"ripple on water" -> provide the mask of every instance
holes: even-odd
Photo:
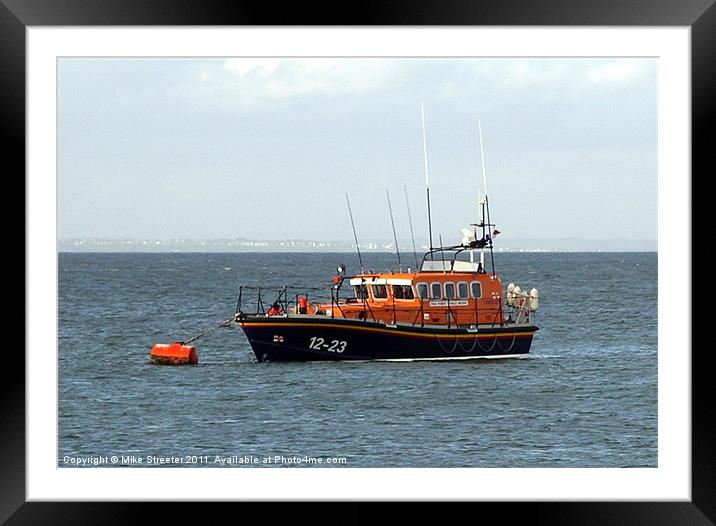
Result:
[[[358,268],[347,254],[63,254],[59,257],[59,455],[182,454],[343,456],[347,467],[610,467],[657,466],[656,286],[632,287],[633,282],[656,285],[656,254],[496,254],[498,269],[504,279],[539,288],[542,302],[537,315],[539,328],[529,360],[459,362],[257,364],[240,329],[220,330],[197,342],[200,364],[195,367],[159,367],[145,364],[151,344],[194,335],[228,317],[236,305],[236,278],[245,284],[261,282],[261,269],[283,269],[271,281],[308,286],[323,286],[337,260]],[[371,255],[375,268],[388,268],[392,261],[387,255]],[[640,312],[639,326],[629,322],[631,312]],[[575,304],[575,297],[592,299]]]

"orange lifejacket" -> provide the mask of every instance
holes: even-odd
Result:
[[[297,312],[300,314],[306,314],[308,310],[308,308],[307,301],[305,297],[298,297],[297,302]]]

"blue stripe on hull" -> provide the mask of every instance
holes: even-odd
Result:
[[[309,323],[294,323],[272,326],[269,322],[243,327],[258,361],[303,361],[370,360],[432,360],[511,357],[517,355],[525,355],[529,352],[535,327],[516,330],[506,329],[470,333],[454,330],[451,334],[438,336],[425,330],[400,328],[400,334],[391,334],[387,331],[365,331],[353,324],[323,324],[314,327]]]

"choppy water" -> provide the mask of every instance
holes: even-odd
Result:
[[[610,467],[657,466],[657,253],[549,253],[495,254],[503,286],[510,281],[540,290],[539,327],[528,360],[388,363],[256,363],[240,328],[221,329],[196,342],[201,365],[193,367],[161,367],[146,364],[147,353],[154,343],[185,339],[229,317],[235,309],[237,284],[322,286],[328,284],[337,263],[347,262],[349,274],[358,268],[351,254],[77,254],[59,254],[59,467],[75,467],[65,459],[100,459],[133,455],[147,463],[147,456],[186,458],[195,455],[202,466],[216,467],[216,458],[238,461],[282,457],[278,465],[305,466],[308,458],[345,458],[346,467]],[[392,255],[365,254],[366,267],[385,270],[395,265]]]

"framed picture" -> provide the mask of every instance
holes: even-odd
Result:
[[[666,9],[639,2],[598,7],[582,1],[561,12],[553,12],[546,3],[539,7],[528,3],[504,5],[488,9],[462,5],[448,11],[439,3],[429,3],[420,9],[407,10],[391,4],[359,13],[350,21],[327,13],[314,21],[303,12],[285,11],[280,15],[252,7],[248,18],[238,9],[228,11],[219,6],[186,4],[181,10],[174,4],[147,6],[134,3],[82,5],[71,2],[60,7],[44,2],[4,2],[0,9],[2,26],[3,96],[8,102],[3,119],[9,132],[9,151],[25,166],[28,210],[26,227],[27,243],[27,265],[26,374],[21,382],[6,384],[2,449],[3,487],[0,517],[12,524],[55,517],[67,522],[87,520],[87,513],[129,518],[134,513],[132,505],[97,504],[90,508],[67,501],[206,500],[336,500],[471,501],[484,502],[507,501],[502,507],[521,501],[527,513],[536,513],[554,523],[593,523],[597,515],[601,522],[656,523],[690,522],[707,524],[716,514],[711,497],[715,474],[713,456],[708,446],[712,433],[707,423],[712,415],[705,398],[696,394],[705,390],[707,370],[698,352],[692,352],[688,289],[691,249],[689,242],[690,221],[691,151],[695,162],[706,155],[706,121],[700,116],[707,114],[713,86],[712,57],[716,12],[709,2],[685,7],[674,3]],[[335,93],[370,99],[377,83],[385,79],[384,92],[415,108],[416,123],[420,102],[425,102],[429,124],[426,131],[423,114],[423,143],[415,166],[424,171],[427,186],[428,146],[440,152],[435,139],[424,140],[431,132],[430,104],[438,101],[479,100],[482,90],[476,90],[461,99],[460,81],[472,82],[476,77],[451,76],[462,67],[469,70],[484,68],[483,82],[493,82],[486,96],[495,97],[512,88],[508,81],[498,85],[498,78],[516,80],[508,72],[531,75],[529,87],[559,85],[552,95],[556,99],[572,95],[571,112],[585,115],[571,119],[561,113],[550,126],[576,130],[585,122],[599,128],[598,115],[614,101],[611,111],[625,115],[624,126],[631,126],[626,134],[616,123],[611,132],[615,152],[630,140],[647,141],[644,157],[634,157],[633,171],[622,178],[603,176],[607,183],[602,196],[590,189],[589,207],[599,208],[599,200],[612,194],[617,202],[630,184],[641,191],[652,205],[633,204],[633,210],[646,216],[658,208],[658,233],[656,218],[644,219],[641,233],[642,220],[630,222],[625,197],[618,207],[604,206],[606,213],[620,218],[625,234],[614,238],[629,238],[630,230],[645,243],[635,249],[653,253],[647,264],[637,257],[634,266],[649,264],[651,273],[634,275],[635,286],[652,287],[645,310],[658,315],[658,362],[654,353],[645,369],[652,375],[658,370],[658,383],[653,376],[645,391],[658,396],[658,416],[654,398],[643,401],[644,412],[636,416],[629,412],[635,405],[612,406],[611,417],[605,412],[598,425],[619,427],[629,436],[627,453],[617,454],[618,442],[604,448],[601,460],[597,448],[579,448],[571,463],[557,460],[530,463],[517,455],[511,460],[490,459],[480,463],[477,453],[462,462],[453,457],[441,463],[434,457],[422,464],[413,450],[400,462],[396,448],[384,445],[394,455],[391,461],[377,455],[374,463],[358,459],[334,469],[292,469],[297,466],[286,464],[284,469],[261,469],[241,465],[241,469],[184,469],[173,465],[173,458],[201,458],[201,434],[190,435],[200,445],[190,448],[156,446],[150,456],[144,440],[137,442],[135,451],[130,444],[139,434],[158,426],[161,404],[152,406],[143,417],[135,410],[122,410],[119,394],[132,388],[129,384],[103,392],[96,387],[117,382],[102,372],[89,391],[77,396],[61,379],[66,370],[57,351],[66,335],[61,332],[66,320],[84,316],[103,316],[99,313],[59,312],[65,307],[60,292],[66,260],[58,252],[83,252],[64,243],[82,243],[83,226],[90,222],[111,224],[112,214],[105,213],[114,201],[127,197],[129,214],[137,219],[132,235],[139,239],[153,237],[141,228],[143,210],[155,204],[143,195],[147,174],[110,190],[114,176],[93,180],[92,171],[115,170],[120,163],[131,164],[125,153],[135,150],[146,170],[183,170],[182,162],[195,163],[194,170],[206,169],[211,152],[236,161],[249,154],[248,148],[236,157],[226,156],[227,141],[218,150],[206,149],[201,159],[179,154],[198,142],[212,141],[212,125],[222,119],[228,134],[227,116],[220,107],[210,108],[211,122],[200,107],[181,115],[195,132],[167,140],[142,129],[149,121],[133,120],[134,132],[115,129],[108,115],[151,114],[173,115],[175,106],[191,98],[193,105],[199,99],[183,90],[202,89],[204,100],[223,98],[226,104],[251,104],[251,97],[259,97],[275,108],[297,94],[305,106],[303,114],[295,113],[296,102],[289,113],[259,113],[252,125],[240,130],[244,142],[253,144],[253,150],[263,151],[262,160],[272,157],[270,138],[279,129],[266,124],[267,119],[286,119],[281,128],[306,136],[311,131],[307,114],[321,103],[319,97]],[[165,85],[168,95],[164,101],[152,97],[152,106],[117,106],[105,113],[83,79],[92,79],[92,89],[117,90],[119,97],[161,80],[162,71],[168,78],[178,73],[177,65],[192,73],[195,85]],[[574,71],[591,82],[632,82],[637,77],[643,88],[630,91],[631,98],[607,94],[601,103],[590,109],[589,90],[579,91]],[[290,225],[292,198],[300,188],[285,175],[272,182],[276,196],[265,205],[274,204],[278,215],[285,213],[277,224]],[[107,433],[90,445],[73,439],[92,418],[105,419],[109,416],[92,405],[106,408],[115,403]],[[147,366],[127,376],[149,396],[162,396],[158,391],[175,384],[160,379],[171,377],[177,369],[160,369],[170,376],[152,376],[154,383],[137,379],[159,369]],[[199,197],[199,185],[189,177],[166,196],[185,200],[184,209],[191,208],[191,198]],[[227,463],[260,463],[264,457],[226,448],[225,455],[210,451],[215,465],[219,456]],[[324,153],[318,161],[325,161],[327,169],[335,170],[339,155],[347,156],[351,150],[343,139],[331,138],[338,154]],[[94,148],[90,164],[76,169],[73,181],[64,175],[73,165],[73,156],[83,156],[82,148]],[[115,348],[119,348],[123,332],[141,338],[148,337],[126,327],[107,328],[98,323],[93,334],[116,330]],[[186,226],[196,222],[200,214],[207,225],[218,225],[220,221],[212,222],[210,207],[187,212]],[[483,110],[492,120],[517,118],[504,112],[507,101]],[[226,75],[245,83],[242,93],[220,91]],[[658,235],[658,261],[661,272],[658,282],[637,283],[638,276],[656,277],[656,238],[649,239],[648,231]],[[120,149],[126,156],[121,160],[111,159],[112,141],[131,141],[133,147]],[[327,175],[305,183],[315,189],[324,183],[334,194],[339,185]],[[385,115],[383,130],[390,127],[390,114],[384,109],[399,107],[374,104],[374,121]],[[256,169],[257,179],[269,184],[271,167],[282,169],[290,165],[280,163]],[[636,334],[632,324],[639,324],[639,314],[619,321],[622,334]],[[328,213],[314,213],[314,224],[326,224],[340,213],[329,206]],[[357,164],[350,169],[343,186],[356,186],[360,179]],[[135,462],[147,462],[148,456],[159,459],[151,469],[116,469],[120,467],[136,467]],[[154,133],[170,133],[180,126],[169,117]],[[223,182],[224,193],[243,191],[223,175],[215,180]],[[386,164],[383,185],[387,186],[400,168]],[[629,418],[644,418],[650,423],[637,432],[630,427]],[[372,146],[392,140],[399,144],[395,133],[382,132]],[[314,210],[321,205],[321,193],[315,192],[305,209]],[[435,204],[434,210],[446,212],[463,198],[455,197],[452,203]],[[513,101],[523,101],[525,115],[531,111],[520,90],[511,94]],[[679,282],[663,279],[670,269],[678,269]],[[226,207],[232,202],[218,191],[211,194],[216,199]],[[156,232],[156,238],[182,237],[175,231]],[[400,62],[401,80],[383,74],[386,69],[397,70]],[[489,234],[507,236],[487,219]],[[236,215],[237,220],[249,225],[253,208],[244,215]],[[297,163],[305,162],[313,156],[296,150]],[[490,150],[479,154],[476,148],[474,158],[489,162]],[[431,232],[428,240],[418,239],[418,245],[436,246]],[[438,124],[438,133],[446,133],[454,122]],[[101,271],[121,272],[121,265],[113,263]],[[252,436],[257,440],[268,440],[258,426]],[[645,338],[657,341],[657,328],[655,324]],[[271,430],[272,420],[267,412],[260,422]],[[161,247],[160,252],[182,252],[179,246]],[[308,235],[318,238],[329,229],[317,228]],[[533,153],[532,164],[538,172],[540,152]],[[589,166],[588,153],[575,153],[583,158],[580,166]],[[445,110],[444,116],[462,116],[458,109]],[[613,231],[614,217],[603,217],[604,223]],[[544,113],[536,112],[530,119],[534,127]],[[80,258],[67,265],[95,265]],[[264,122],[264,133],[250,138],[251,129],[259,130]],[[88,411],[86,415],[67,424],[78,411]],[[231,272],[231,263],[220,263],[220,271]],[[319,96],[311,102],[305,94],[313,89]],[[91,363],[91,354],[105,349],[89,350],[84,364]],[[337,342],[334,348],[343,351],[350,343]],[[130,89],[120,84],[127,78],[134,79]],[[320,345],[323,339],[315,335],[310,346]],[[97,243],[85,252],[103,252]],[[401,159],[398,145],[391,149],[396,159]],[[182,222],[175,209],[168,208],[175,216],[174,224]],[[251,76],[261,78],[261,84],[250,84]],[[385,246],[400,247],[397,236],[392,246],[389,238]],[[157,283],[156,278],[148,278],[145,288]],[[273,451],[267,446],[265,458],[274,458]],[[282,343],[283,335],[274,335],[273,343]],[[549,77],[543,84],[535,83],[538,76]],[[603,377],[603,387],[606,391],[611,379]],[[215,237],[230,238],[229,229]],[[179,402],[167,399],[167,410]],[[417,174],[416,186],[422,185],[422,174]],[[585,250],[603,250],[596,243]],[[354,247],[364,248],[356,235]],[[601,176],[595,168],[590,180]],[[623,364],[612,370],[625,370],[629,365]],[[191,383],[191,369],[183,381]],[[258,167],[262,161],[257,157],[251,161]],[[62,193],[63,184],[74,194]],[[64,401],[74,396],[71,408]],[[91,130],[91,134],[83,138],[83,129]],[[224,247],[205,251],[221,253]],[[693,118],[689,118],[689,93]],[[189,427],[197,420],[184,419]],[[459,67],[442,68],[446,62]],[[117,117],[116,126],[127,125]],[[481,190],[487,196],[487,180]],[[527,199],[517,192],[519,203]],[[443,440],[451,440],[448,428]],[[135,425],[141,426],[131,432],[125,431]],[[438,169],[432,183],[441,177]],[[280,239],[280,230],[270,235]],[[338,383],[333,398],[341,392]],[[424,88],[408,91],[421,83]],[[273,75],[285,71],[286,78]],[[636,294],[627,288],[623,295]],[[477,110],[467,118],[479,117]],[[574,367],[564,370],[576,375]],[[573,430],[580,428],[576,417]],[[341,128],[343,136],[351,126]],[[245,111],[240,118],[251,119]],[[91,338],[82,343],[89,348]],[[653,424],[651,434],[644,430]],[[208,401],[203,410],[211,411]],[[658,422],[658,437],[653,431]],[[91,465],[80,468],[81,461]],[[439,186],[433,197],[438,200]],[[480,147],[484,128],[480,129]],[[338,451],[328,446],[328,453]],[[241,98],[228,102],[228,97]],[[157,439],[167,439],[159,433]]]

